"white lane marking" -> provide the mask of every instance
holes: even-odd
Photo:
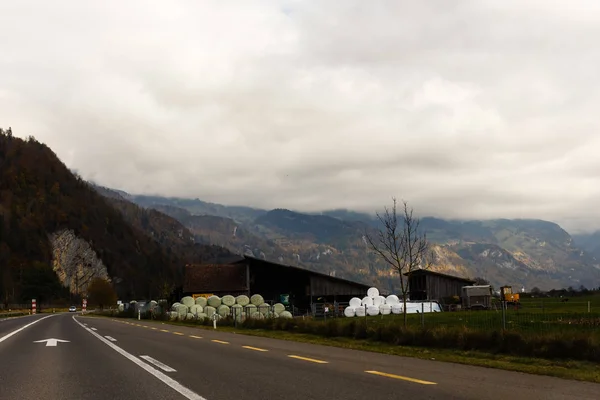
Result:
[[[60,343],[68,343],[71,341],[58,339],[52,338],[48,338],[50,339],[47,339],[35,341],[32,343],[46,343],[46,347],[57,347],[57,344]]]
[[[176,370],[161,362],[149,356],[145,355],[141,355],[140,358],[141,358],[156,366],[160,368],[166,372],[176,372]]]
[[[34,324],[47,318],[53,317],[55,315],[48,315],[50,316],[46,316],[34,321],[14,331],[13,331],[6,335],[0,338],[0,342],[2,342],[14,335],[25,329]]]
[[[97,328],[92,327],[91,330],[96,331],[97,331]]]
[[[114,342],[118,341],[114,338],[110,336],[106,336],[104,337],[113,342]]]
[[[173,389],[185,397],[190,400],[207,400],[207,399],[197,394],[170,377],[142,361],[138,358],[106,339],[97,333],[86,327],[76,320],[73,315],[73,320],[83,328],[117,352],[143,369],[165,384]]]

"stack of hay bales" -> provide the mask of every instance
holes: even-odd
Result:
[[[362,299],[355,297],[350,300],[349,306],[345,308],[344,313],[345,317],[363,316],[367,315],[371,316],[380,315],[388,315],[392,313],[399,314],[402,312],[402,305],[397,295],[390,295],[387,297],[381,296],[378,289],[374,287],[368,289],[366,296]]]
[[[194,299],[190,296],[183,297],[180,302],[173,303],[168,317],[172,320],[186,320],[211,318],[215,315],[219,318],[225,318],[230,316],[240,322],[247,318],[263,319],[266,318],[293,318],[292,314],[285,310],[285,306],[281,303],[277,303],[272,306],[265,302],[264,298],[259,294],[255,294],[250,297],[243,295],[236,296],[228,295],[221,297],[214,295],[207,298],[201,297]]]

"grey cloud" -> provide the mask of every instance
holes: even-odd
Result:
[[[597,113],[600,101],[597,73],[600,62],[600,6],[597,1],[572,1],[569,6],[537,0],[415,2],[411,1],[234,1],[230,2],[146,1],[78,3],[54,0],[0,3],[0,126],[11,126],[19,137],[32,134],[49,145],[72,168],[102,184],[134,192],[196,197],[211,201],[269,208],[282,207],[310,211],[345,207],[371,212],[389,204],[391,195],[407,199],[419,214],[453,218],[541,218],[556,221],[575,231],[600,228],[598,151],[600,147]]]

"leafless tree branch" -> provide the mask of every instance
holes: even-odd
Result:
[[[367,231],[365,236],[371,250],[393,269],[397,272],[400,278],[400,286],[403,304],[404,322],[406,327],[407,321],[406,305],[409,291],[408,276],[404,275],[418,269],[429,269],[435,261],[435,252],[431,250],[425,233],[420,234],[420,220],[413,216],[413,211],[406,201],[402,201],[401,217],[398,217],[397,202],[396,198],[392,198],[393,204],[391,210],[385,207],[383,215],[377,213],[377,217],[382,226],[375,236]]]

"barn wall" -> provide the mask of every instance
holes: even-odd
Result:
[[[430,274],[413,274],[408,278],[409,290],[409,296],[411,300],[436,300],[441,301],[442,299],[454,296],[462,296],[462,287],[470,284],[469,282],[454,278]]]
[[[462,287],[468,283],[462,281],[456,280],[434,275],[430,275],[426,276],[427,280],[427,289],[428,300],[440,300],[444,298],[455,296],[462,296]]]
[[[326,277],[316,275],[312,275],[310,280],[312,287],[312,292],[313,296],[349,296],[364,297],[368,288],[364,285],[356,284],[356,285],[346,282],[329,279]]]
[[[309,274],[303,271],[292,269],[266,263],[251,263],[249,268],[250,272],[250,289],[252,294],[260,294],[268,301],[279,302],[282,294],[290,294],[290,301],[301,301],[301,298],[310,297],[310,281]]]

